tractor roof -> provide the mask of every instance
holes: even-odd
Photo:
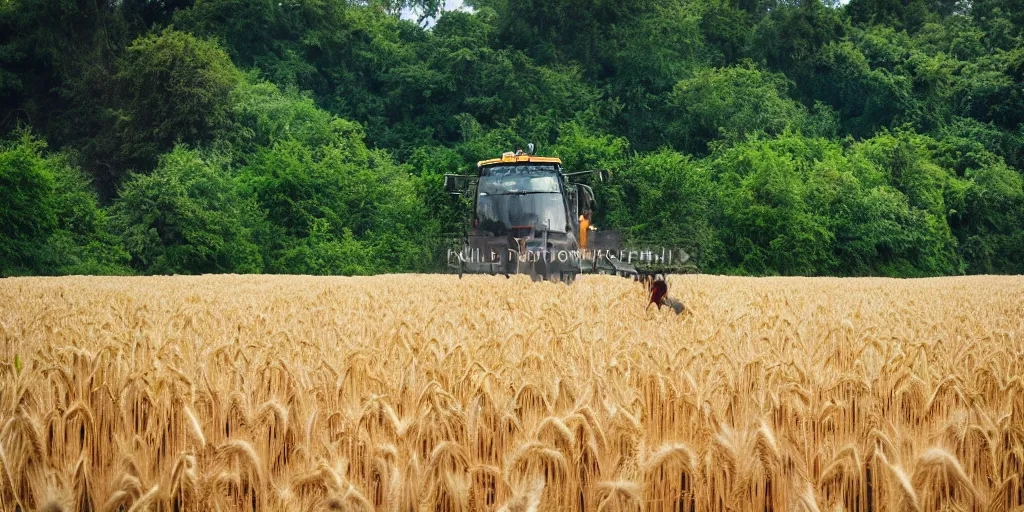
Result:
[[[499,158],[480,161],[476,164],[480,167],[503,164],[516,163],[532,163],[555,164],[561,165],[561,159],[554,157],[540,157],[523,154],[518,156],[512,152],[506,152]]]

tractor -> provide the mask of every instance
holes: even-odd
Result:
[[[579,180],[593,177],[602,182],[610,178],[607,171],[599,170],[565,173],[560,158],[535,156],[533,143],[524,151],[506,152],[498,158],[478,162],[474,175],[445,174],[445,189],[453,195],[472,194],[472,212],[464,244],[448,262],[459,273],[500,275],[529,274],[532,279],[558,281],[569,284],[581,273],[599,273],[636,277],[637,269],[615,257],[621,247],[619,232],[598,230],[590,224],[590,217],[596,206],[593,189]]]

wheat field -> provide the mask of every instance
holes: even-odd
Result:
[[[67,511],[528,510],[843,511],[1022,510],[1024,497],[1024,278],[982,277],[911,280],[672,276],[670,293],[690,307],[684,315],[649,308],[641,285],[615,277],[585,276],[572,286],[514,278],[401,275],[360,278],[242,276],[0,279],[0,510]]]

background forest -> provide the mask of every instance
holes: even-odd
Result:
[[[1024,272],[1024,0],[851,0],[842,6],[808,0],[474,0],[468,12],[442,12],[437,0],[0,0],[0,275],[51,274],[277,273],[352,274],[438,270],[439,240],[463,231],[463,204],[442,191],[444,172],[469,172],[476,161],[536,142],[541,154],[562,156],[569,170],[608,168],[615,179],[597,187],[596,226],[623,230],[633,240],[698,248],[705,272],[745,274],[909,276]],[[422,14],[421,24],[399,15],[410,11]]]

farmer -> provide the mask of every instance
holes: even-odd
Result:
[[[587,249],[588,233],[591,221],[592,213],[591,209],[584,209],[579,219],[580,233],[580,249]]]

